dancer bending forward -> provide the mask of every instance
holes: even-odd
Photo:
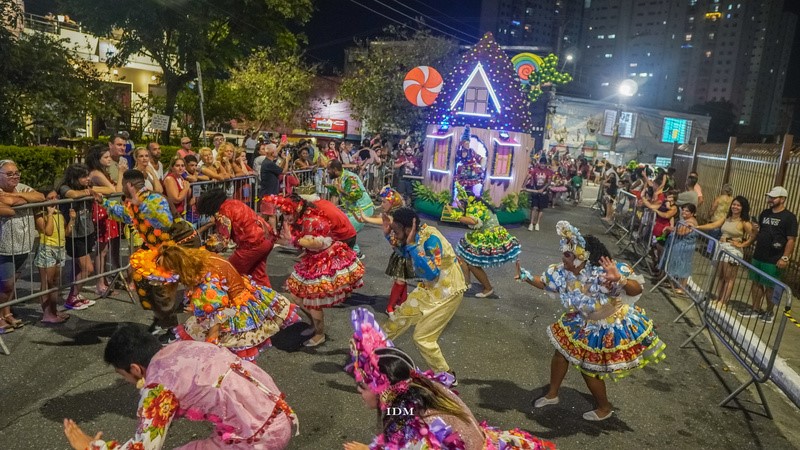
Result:
[[[559,403],[558,391],[571,363],[580,370],[598,408],[583,414],[584,419],[592,421],[606,420],[614,413],[606,395],[605,378],[616,380],[624,376],[631,370],[662,359],[665,345],[655,334],[653,322],[645,315],[645,311],[633,304],[642,294],[641,278],[627,264],[614,262],[605,246],[594,236],[583,237],[576,228],[564,220],[557,223],[557,231],[561,238],[562,264],[552,265],[540,276],[532,277],[529,272],[518,267],[518,281],[524,281],[559,298],[568,311],[546,330],[556,350],[552,358],[549,391],[533,405],[537,408]]]
[[[177,326],[176,333],[181,340],[193,340],[210,342],[225,347],[243,359],[254,360],[261,349],[269,346],[271,337],[281,329],[299,321],[295,306],[284,297],[269,288],[255,284],[253,280],[238,273],[230,262],[204,249],[185,249],[179,246],[166,244],[155,250],[147,250],[155,255],[157,268],[144,276],[164,281],[169,278],[177,279],[187,287],[186,298],[193,315],[182,325]]]
[[[270,199],[284,212],[284,223],[290,226],[293,243],[304,249],[299,262],[294,266],[294,270],[286,281],[287,290],[302,302],[302,306],[308,310],[313,322],[313,336],[303,344],[308,347],[315,347],[325,342],[323,309],[343,302],[350,293],[363,285],[364,268],[355,251],[340,241],[334,241],[331,237],[332,225],[313,204],[305,201],[295,202],[286,196]]]
[[[383,431],[368,445],[356,442],[349,442],[344,445],[345,450],[388,449],[394,450],[413,449],[483,450],[524,450],[555,449],[554,444],[537,438],[520,429],[500,430],[478,422],[470,410],[456,394],[449,389],[454,378],[446,373],[421,372],[407,354],[393,345],[376,323],[371,313],[360,307],[351,314],[354,333],[351,343],[352,366],[358,390],[367,407],[380,410],[378,429]],[[392,411],[403,411],[393,415]]]

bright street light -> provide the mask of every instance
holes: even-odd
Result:
[[[626,79],[620,83],[618,90],[619,94],[626,97],[631,97],[636,94],[638,89],[638,85],[635,81],[630,79]]]
[[[573,61],[574,57],[572,54],[567,54],[566,57],[566,61],[570,62]]]

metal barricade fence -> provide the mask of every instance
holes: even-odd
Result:
[[[612,221],[604,233],[613,233],[617,228],[622,232],[616,243],[618,245],[629,236],[633,228],[636,210],[638,206],[638,200],[636,196],[624,190],[619,190],[613,206],[613,214]]]
[[[649,208],[645,208],[640,211],[641,215],[638,219],[638,223],[632,236],[632,242],[631,247],[634,253],[638,258],[631,267],[636,267],[643,262],[645,262],[651,248],[653,240],[652,236],[656,221],[657,213]],[[646,264],[648,271],[650,270]],[[636,214],[638,218],[639,213]]]
[[[258,188],[255,175],[248,175],[222,180],[200,181],[190,184],[192,194],[184,202],[184,210],[187,221],[197,226],[207,221],[204,217],[198,215],[194,209],[193,201],[200,197],[204,192],[213,189],[220,188],[225,190],[229,198],[233,198],[244,202],[254,210],[257,210],[258,194]]]
[[[701,231],[693,230],[695,241],[691,246],[677,238],[673,240],[665,257],[665,270],[672,281],[680,279],[675,269],[686,262],[686,249],[691,248],[692,254],[687,293],[694,304],[679,316],[676,321],[692,308],[698,308],[703,325],[681,344],[681,348],[686,347],[704,331],[708,331],[724,345],[747,372],[750,378],[719,403],[723,407],[751,385],[755,385],[767,418],[772,416],[761,385],[769,380],[776,360],[788,318],[782,312],[791,310],[792,290],[784,283],[742,259],[742,250],[733,242],[719,241]],[[712,339],[716,351],[716,342]]]
[[[13,265],[14,273],[10,274],[10,279],[0,280],[0,308],[21,304],[55,292],[59,294],[65,289],[80,288],[106,277],[112,277],[107,286],[113,287],[116,281],[121,278],[130,301],[135,301],[128,285],[129,256],[133,247],[132,238],[125,239],[122,230],[125,225],[119,224],[120,236],[112,239],[106,229],[97,229],[105,225],[94,206],[94,198],[87,198],[58,200],[14,206],[15,216],[0,220],[3,240],[2,249],[4,258]],[[59,220],[62,226],[53,227],[54,241],[66,241],[62,250],[41,244],[36,226],[36,216],[47,218],[48,207],[58,208],[63,219]],[[75,221],[83,221],[82,227],[86,228],[89,221],[94,225],[94,232],[87,236],[71,238],[65,230],[70,220],[69,210],[76,211]],[[58,286],[48,286],[46,281],[42,283],[42,269],[49,267],[64,267],[68,270],[60,269]],[[91,275],[84,274],[77,280],[76,274],[82,272],[81,263],[88,270],[88,261],[66,256],[68,246],[73,254],[88,254],[93,268]],[[11,353],[0,334],[0,347],[6,355]],[[108,289],[104,292],[97,292],[100,297],[107,297],[112,289]],[[98,252],[109,253],[101,262],[98,258]],[[100,262],[104,267],[95,267]]]

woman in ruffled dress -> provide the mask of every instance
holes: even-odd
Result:
[[[363,285],[364,268],[355,251],[342,241],[336,241],[331,238],[332,224],[313,204],[304,200],[296,201],[286,197],[272,196],[269,200],[284,213],[284,226],[289,226],[292,242],[296,246],[304,250],[292,273],[286,281],[286,288],[302,305],[308,311],[313,323],[313,336],[303,343],[307,347],[315,347],[325,342],[323,310],[343,302],[351,292]]]
[[[498,221],[493,208],[484,201],[469,194],[456,184],[459,200],[465,206],[463,215],[458,218],[459,222],[468,226],[472,231],[468,232],[460,240],[455,250],[465,276],[466,284],[470,286],[470,274],[474,274],[482,286],[482,291],[474,295],[479,298],[485,298],[493,294],[494,290],[484,268],[498,266],[517,259],[521,250],[521,246],[515,237],[508,233],[505,227],[501,226]]]
[[[613,411],[606,393],[605,378],[618,379],[626,375],[632,370],[663,359],[665,345],[655,333],[653,323],[635,303],[642,294],[641,276],[635,274],[630,266],[612,260],[606,247],[594,236],[583,237],[576,228],[564,220],[557,223],[557,231],[561,238],[562,264],[552,264],[541,276],[534,276],[518,266],[518,281],[524,281],[557,297],[568,310],[546,330],[555,350],[551,363],[550,385],[545,395],[534,402],[534,407],[538,408],[559,403],[559,389],[570,365],[575,365],[581,373],[597,404],[597,408],[584,414],[583,418],[590,421],[599,421],[611,418]]]
[[[357,383],[357,388],[366,406],[379,411],[379,429],[384,430],[368,445],[357,442],[344,443],[344,450],[409,449],[488,450],[556,449],[553,443],[539,439],[520,429],[500,430],[479,422],[460,398],[449,388],[454,378],[447,373],[420,372],[409,355],[394,346],[375,321],[373,315],[365,309],[360,308],[352,312],[352,323],[355,331],[351,344],[352,370]]]
[[[395,279],[391,290],[386,311],[387,315],[393,313],[395,308],[407,300],[407,282],[417,278],[415,274],[412,261],[402,255],[398,249],[401,247],[390,228],[392,212],[404,206],[405,202],[400,194],[389,186],[385,186],[380,193],[382,213],[380,218],[376,217],[366,217],[362,215],[356,215],[356,220],[383,226],[385,237],[393,248],[385,274]]]
[[[177,245],[165,244],[156,249],[145,250],[137,256],[139,263],[131,265],[143,273],[137,274],[153,281],[168,283],[178,281],[186,286],[186,299],[192,315],[185,323],[176,327],[176,335],[183,340],[193,340],[210,342],[226,348],[244,360],[254,360],[260,350],[271,345],[270,338],[280,330],[299,321],[295,306],[284,297],[271,289],[254,283],[249,277],[242,276],[227,260],[204,249],[185,249]]]

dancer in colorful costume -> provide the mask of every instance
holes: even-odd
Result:
[[[307,309],[313,322],[313,336],[303,344],[308,347],[317,346],[325,342],[323,309],[334,306],[344,301],[351,292],[363,285],[364,267],[354,251],[343,242],[334,240],[331,236],[332,225],[313,204],[304,200],[298,202],[286,197],[276,197],[268,199],[283,212],[284,226],[289,226],[293,245],[305,250],[302,254],[292,273],[286,281],[286,288],[291,294],[302,302],[302,306]]]
[[[214,222],[208,226],[215,226],[220,247],[226,248],[230,239],[236,244],[236,248],[228,260],[241,275],[250,275],[258,285],[272,288],[266,268],[266,261],[273,248],[277,235],[267,221],[257,214],[246,204],[239,200],[227,198],[227,194],[224,189],[212,189],[203,193],[197,200],[197,210],[199,214],[214,217]]]
[[[521,246],[515,237],[509,234],[505,227],[500,225],[493,208],[480,198],[473,197],[458,184],[456,184],[457,196],[459,201],[464,207],[464,213],[457,214],[459,222],[468,226],[473,229],[461,238],[455,250],[465,276],[467,286],[470,286],[470,274],[474,274],[482,286],[482,291],[474,295],[480,298],[487,297],[495,293],[484,268],[498,266],[517,259],[521,250]]]
[[[99,432],[93,438],[82,431],[74,421],[64,418],[64,431],[71,447],[76,450],[157,450],[163,448],[171,423],[180,416],[192,421],[210,421],[215,429],[207,439],[193,441],[178,448],[185,450],[205,450],[218,449],[241,450],[280,450],[287,447],[292,436],[292,425],[300,426],[297,417],[270,376],[258,366],[238,358],[226,350],[203,342],[182,341],[163,347],[156,338],[136,325],[124,325],[112,335],[105,349],[104,360],[113,367],[124,380],[136,386],[140,393],[137,431],[133,438],[123,443],[101,440]]]
[[[546,291],[553,297],[557,296],[568,311],[546,330],[556,350],[552,359],[550,384],[546,395],[534,401],[537,408],[559,403],[558,391],[571,363],[575,365],[581,373],[597,404],[597,409],[583,414],[584,420],[599,421],[611,417],[613,411],[606,394],[605,378],[616,380],[626,375],[629,371],[663,359],[665,345],[655,333],[652,320],[647,317],[644,310],[634,305],[642,293],[642,276],[635,274],[629,265],[613,261],[606,247],[594,236],[583,237],[576,228],[565,221],[559,221],[556,228],[561,238],[562,263],[552,265],[540,276],[533,276],[527,271],[518,267],[518,279]]]
[[[389,186],[385,186],[378,195],[382,200],[381,206],[382,212],[380,218],[374,217],[356,216],[356,220],[383,226],[384,234],[389,241],[393,249],[385,273],[394,279],[386,311],[388,315],[393,312],[396,305],[401,304],[407,299],[407,282],[415,278],[413,263],[409,258],[402,256],[401,246],[391,232],[391,214],[399,208],[405,206],[405,202],[400,194]]]
[[[364,223],[358,222],[355,217],[359,214],[371,217],[374,213],[374,206],[373,202],[359,177],[350,171],[344,170],[341,161],[337,160],[332,160],[328,165],[327,172],[333,184],[327,186],[331,195],[339,197],[341,205],[351,223],[358,233],[364,227]],[[362,257],[363,255],[360,251],[359,246],[356,244],[353,249]]]
[[[300,321],[295,305],[273,290],[257,284],[249,277],[243,276],[225,259],[204,249],[184,249],[178,246],[166,244],[156,249],[145,250],[140,257],[147,269],[137,269],[137,274],[149,280],[172,283],[179,282],[186,286],[186,301],[192,314],[184,324],[177,327],[176,334],[181,340],[194,340],[210,342],[227,348],[243,359],[253,360],[261,349],[270,345],[270,338],[281,329]]]
[[[450,244],[437,229],[422,223],[414,210],[403,206],[392,213],[391,234],[398,245],[397,249],[401,256],[411,259],[416,277],[421,278],[422,282],[409,294],[406,302],[397,307],[384,326],[390,338],[395,339],[414,325],[413,340],[421,354],[431,368],[438,372],[452,371],[442,353],[437,340],[461,304],[466,287],[463,274]]]
[[[124,204],[104,197],[102,207],[106,209],[110,218],[131,225],[140,235],[143,242],[141,248],[133,253],[130,258],[131,267],[140,273],[153,268],[140,259],[141,251],[156,248],[164,243],[171,241],[186,248],[199,248],[201,244],[199,237],[191,224],[179,218],[174,218],[169,202],[164,195],[149,191],[146,187],[144,175],[138,170],[132,169],[124,172],[122,180],[123,190],[127,199]],[[142,308],[153,310],[154,320],[151,331],[171,328],[178,325],[176,293],[177,285],[173,283],[148,280],[135,273],[133,278]]]
[[[456,153],[456,166],[455,181],[467,190],[470,194],[480,196],[481,194],[485,173],[482,163],[482,157],[474,152],[470,147],[471,133],[468,125],[464,131]]]
[[[354,333],[351,343],[352,366],[358,390],[365,404],[381,412],[378,427],[384,431],[374,438],[370,445],[353,442],[344,445],[345,450],[380,450],[425,449],[470,450],[522,450],[555,449],[554,444],[537,438],[519,429],[501,430],[488,426],[485,422],[480,424],[460,398],[449,388],[454,380],[449,373],[421,372],[407,354],[393,345],[375,321],[373,315],[365,309],[360,308],[352,312],[351,317]],[[396,415],[387,413],[390,411],[403,411]]]

